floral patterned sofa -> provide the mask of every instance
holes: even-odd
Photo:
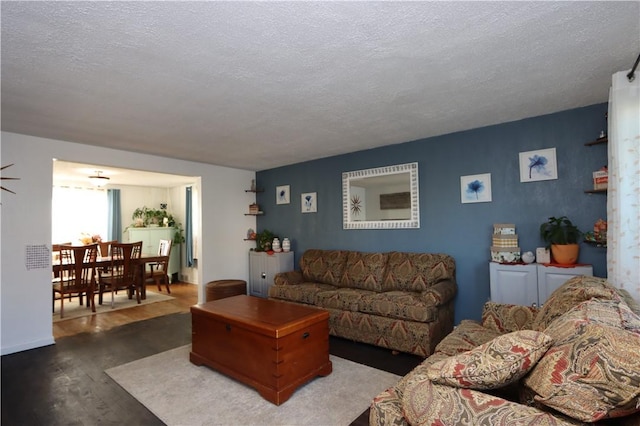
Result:
[[[640,425],[640,308],[626,291],[614,288],[603,279],[594,277],[573,277],[554,292],[540,309],[486,302],[480,322],[465,320],[437,346],[434,353],[394,386],[375,397],[370,412],[370,425],[571,425],[592,423],[611,425]]]
[[[301,269],[277,274],[269,291],[269,298],[316,306],[327,310],[330,314],[329,323],[331,335],[423,356],[431,354],[438,342],[453,330],[454,314],[453,300],[457,289],[455,278],[455,263],[453,258],[444,254],[410,253],[404,252],[368,253],[355,251],[310,249],[304,252],[299,263]]]

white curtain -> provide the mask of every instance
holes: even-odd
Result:
[[[615,73],[612,78],[612,86],[610,90],[608,120],[608,166],[609,170],[607,202],[607,218],[608,222],[607,241],[607,263],[608,281],[617,287],[627,290],[636,300],[640,302],[640,72],[636,72],[636,79],[630,83],[627,77],[628,71]]]

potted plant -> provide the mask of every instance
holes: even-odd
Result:
[[[132,224],[132,226],[137,227],[144,227],[146,224],[146,220],[148,208],[144,206],[135,209],[132,215],[132,220],[134,220],[134,224]]]
[[[175,228],[175,233],[173,241],[174,244],[179,244],[184,243],[186,239],[184,235],[184,231],[181,223],[176,221],[172,214],[168,214],[165,216],[168,220],[166,226]]]
[[[255,251],[261,252],[263,251],[267,251],[271,250],[272,241],[277,235],[266,229],[259,233],[256,234],[256,247]]]
[[[566,265],[574,264],[577,262],[579,253],[579,241],[583,233],[565,216],[559,217],[550,217],[547,222],[543,223],[540,227],[540,235],[551,250],[552,258],[556,263]]]
[[[180,244],[185,242],[184,230],[181,223],[177,222],[172,214],[168,213],[166,209],[155,209],[144,206],[135,209],[132,215],[134,223],[126,227],[122,233],[126,232],[129,227],[147,227],[151,226],[168,227],[172,227],[176,230],[173,241],[174,244]]]
[[[148,209],[147,212],[146,222],[146,226],[163,226],[163,219],[167,214],[165,210],[159,209]]]

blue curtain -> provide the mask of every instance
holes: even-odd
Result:
[[[121,215],[120,189],[107,189],[108,209],[108,225],[107,229],[108,237],[107,235],[108,240],[112,240],[121,241],[122,226]]]
[[[192,209],[192,187],[190,186],[186,188],[186,201],[185,205],[186,215],[185,222],[186,220],[185,229],[186,257],[186,262],[188,267],[194,267],[193,238],[193,232]]]

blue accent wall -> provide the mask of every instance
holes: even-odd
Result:
[[[606,218],[606,194],[585,194],[585,190],[592,188],[592,173],[607,163],[607,145],[584,146],[588,142],[595,140],[606,127],[607,103],[590,106],[527,119],[296,164],[257,172],[257,186],[265,191],[257,195],[257,202],[265,213],[257,222],[258,231],[268,229],[280,237],[290,237],[297,265],[301,254],[308,248],[357,250],[370,252],[383,251],[436,252],[449,253],[456,260],[458,291],[455,304],[456,323],[463,319],[479,319],[483,304],[490,296],[489,273],[490,248],[494,223],[514,223],[522,251],[532,251],[545,245],[539,236],[539,226],[551,216],[567,216],[583,231],[591,230],[595,221]],[[419,165],[420,228],[400,230],[342,230],[342,172],[417,161]],[[520,183],[519,152],[554,147],[557,151],[558,179],[554,180]],[[491,173],[492,202],[461,204],[460,176]],[[606,277],[606,249],[589,246],[582,243],[579,262],[593,265],[595,276]],[[318,213],[301,213],[301,193],[317,192]],[[276,205],[275,187],[280,185],[290,185],[291,204]]]

